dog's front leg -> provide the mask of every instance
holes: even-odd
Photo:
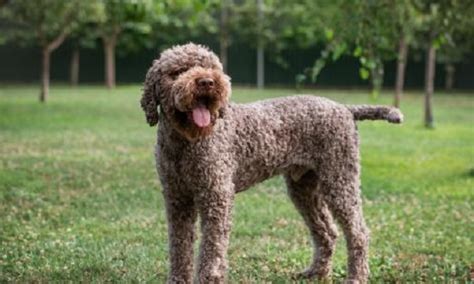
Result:
[[[192,283],[193,269],[193,245],[195,238],[195,224],[197,217],[197,210],[194,201],[192,197],[165,189],[164,193],[168,223],[169,248],[170,270],[167,283]]]
[[[212,188],[208,190],[203,190],[199,196],[197,203],[199,207],[199,211],[201,218],[201,223],[202,239],[200,249],[198,272],[199,283],[223,283],[225,279],[225,275],[227,268],[227,261],[226,259],[231,227],[231,218],[234,196],[234,191],[233,186],[229,183],[225,183],[220,186]]]

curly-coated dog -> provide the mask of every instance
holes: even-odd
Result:
[[[362,214],[359,177],[360,171],[356,120],[378,119],[400,124],[403,115],[396,109],[382,106],[346,106],[327,99],[313,96],[294,96],[257,102],[249,104],[236,104],[228,102],[231,93],[230,78],[224,73],[218,57],[206,47],[190,43],[165,50],[158,59],[154,61],[146,76],[141,104],[149,124],[153,126],[159,123],[156,153],[157,167],[162,185],[166,206],[169,236],[170,271],[168,282],[193,283],[193,243],[195,239],[195,224],[199,214],[201,222],[202,239],[196,280],[200,283],[224,283],[227,265],[226,256],[229,240],[234,195],[257,183],[281,173],[285,178],[290,198],[308,226],[314,246],[313,263],[299,276],[309,278],[326,278],[331,271],[331,258],[334,252],[337,233],[333,216],[341,225],[347,241],[348,259],[348,281],[366,282],[369,271],[367,257],[369,236]]]

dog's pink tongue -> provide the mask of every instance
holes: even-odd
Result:
[[[210,118],[210,113],[208,109],[203,105],[197,105],[192,111],[192,117],[195,124],[199,127],[204,128],[202,127],[207,127],[210,123],[211,119]]]

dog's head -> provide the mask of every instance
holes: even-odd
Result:
[[[210,134],[217,119],[222,115],[230,97],[230,78],[223,73],[222,65],[216,55],[204,46],[189,43],[189,44],[173,47],[162,52],[159,58],[154,61],[146,76],[141,104],[146,116],[147,122],[152,126],[156,125],[159,118],[158,107],[161,106],[163,120],[168,119],[173,128],[190,141]]]

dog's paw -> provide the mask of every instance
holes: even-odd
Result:
[[[332,283],[329,271],[325,270],[317,269],[319,268],[310,267],[303,271],[296,274],[294,277],[295,280],[308,279],[314,279],[321,283]]]
[[[344,282],[344,284],[361,284],[366,282],[362,282],[356,279],[345,279]]]
[[[220,284],[223,283],[225,283],[225,279],[224,276],[217,276],[205,275],[207,276],[203,276],[199,277],[199,283]]]
[[[170,275],[166,283],[169,284],[183,284],[190,283],[192,282],[192,278],[188,278],[183,276],[180,276]]]

